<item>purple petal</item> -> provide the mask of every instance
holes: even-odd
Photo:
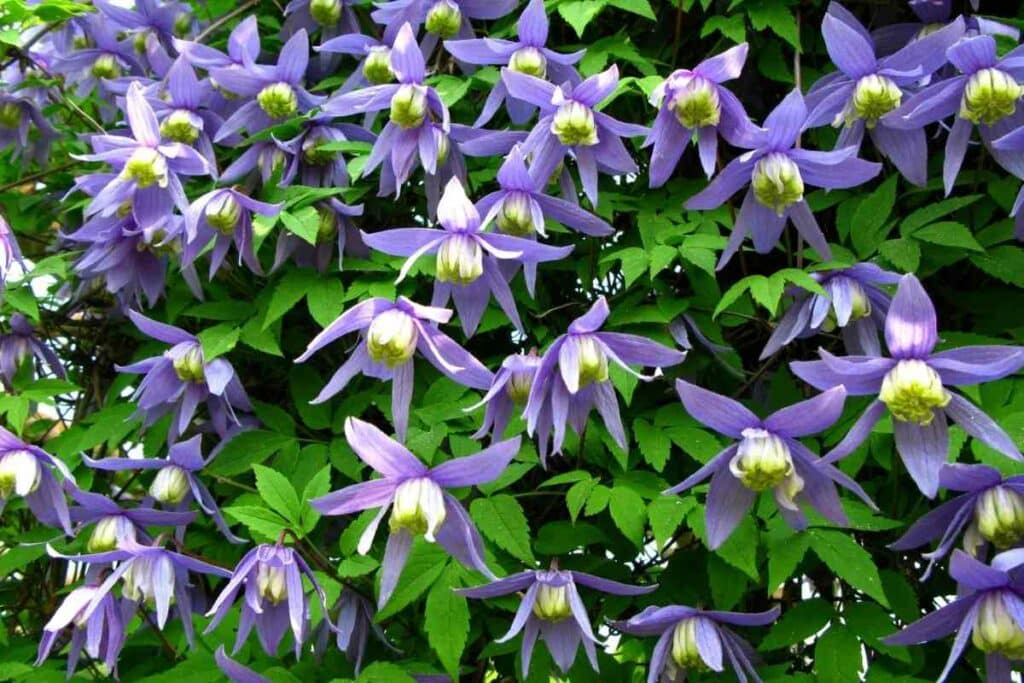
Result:
[[[525,590],[535,582],[535,572],[526,570],[475,588],[464,588],[455,590],[456,594],[475,599],[489,599]]]
[[[711,480],[705,507],[705,524],[708,548],[714,550],[727,540],[754,503],[757,493],[745,487],[726,467],[717,470]]]
[[[949,404],[944,408],[946,415],[963,428],[969,435],[1010,458],[1020,461],[1024,458],[1011,437],[988,415],[962,396],[951,392]]]
[[[964,625],[973,623],[965,617],[974,612],[973,608],[976,603],[976,595],[971,597],[957,600],[924,616],[906,627],[898,633],[882,638],[882,642],[891,645],[913,645],[920,644],[945,637]]]
[[[985,345],[965,347],[939,352],[929,357],[928,364],[939,373],[944,385],[962,386],[994,381],[1015,373],[1024,366],[1024,348],[1016,346]]]
[[[132,310],[128,310],[128,314],[130,319],[140,331],[150,337],[166,343],[174,345],[187,342],[197,342],[196,338],[192,335],[176,327],[155,321]]]
[[[305,361],[315,352],[339,338],[353,331],[367,327],[377,315],[394,307],[394,304],[386,299],[375,297],[360,303],[346,311],[334,321],[310,342],[305,352],[294,361],[300,363]]]
[[[557,87],[544,80],[528,75],[512,71],[506,68],[502,68],[501,73],[502,80],[511,96],[537,106],[543,110],[550,110],[553,106],[552,101]]]
[[[859,31],[839,18],[832,12],[833,4],[823,20],[821,28],[828,54],[839,69],[854,79],[873,73],[876,69],[876,60],[873,46],[863,30]]]
[[[429,477],[439,485],[446,488],[451,488],[484,484],[496,479],[519,452],[522,438],[517,437],[493,445],[473,456],[457,458],[441,464],[430,470]]]
[[[761,425],[760,419],[745,407],[734,400],[699,387],[678,378],[675,386],[687,412],[698,421],[720,433],[735,438],[741,438],[743,430]]]
[[[606,579],[582,572],[572,571],[571,573],[575,583],[607,594],[625,596],[633,596],[649,594],[658,588],[658,584],[654,584],[647,586],[640,586],[622,583]]]
[[[382,564],[378,602],[377,606],[379,611],[387,603],[395,589],[409,555],[413,539],[412,535],[404,528],[391,533],[388,539]]]
[[[680,493],[698,484],[713,474],[720,469],[726,469],[729,462],[735,455],[738,448],[738,444],[732,444],[716,455],[693,474],[688,477],[681,483],[664,491],[663,495],[672,495]]]
[[[841,415],[846,396],[845,386],[839,385],[813,398],[791,405],[776,412],[764,420],[764,427],[770,431],[789,437],[802,437],[821,432],[836,422]]]
[[[979,35],[961,40],[947,50],[946,55],[948,59],[961,73],[969,75],[981,69],[994,66],[998,59],[995,39],[991,36]]]
[[[850,454],[855,450],[868,438],[874,427],[881,419],[887,411],[886,405],[880,401],[874,400],[851,428],[844,438],[828,453],[820,461],[826,464],[831,464]]]
[[[920,425],[893,418],[894,434],[897,450],[909,473],[923,494],[929,498],[934,498],[938,491],[939,473],[946,461],[949,448],[949,437],[945,415],[936,410],[936,414],[930,425]]]
[[[912,273],[903,276],[890,306],[885,325],[885,334],[886,342],[892,356],[899,359],[908,358],[926,359],[937,342],[937,325],[935,308],[920,282]]]
[[[313,499],[308,502],[322,514],[327,515],[343,515],[368,509],[387,506],[392,498],[397,485],[394,480],[385,478],[358,483]]]
[[[361,459],[386,477],[405,478],[424,476],[428,470],[415,456],[402,445],[386,436],[378,427],[356,418],[348,417],[345,422],[345,433],[347,441]]]

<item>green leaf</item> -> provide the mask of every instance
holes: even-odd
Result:
[[[817,680],[822,683],[859,683],[862,665],[862,655],[860,643],[857,637],[843,625],[833,622],[828,631],[817,640],[814,651]]]
[[[799,643],[814,635],[827,625],[834,615],[832,607],[824,600],[820,598],[812,598],[798,602],[788,609],[784,611],[781,617],[771,628],[757,649],[766,652]]]
[[[625,11],[633,13],[653,21],[658,20],[648,0],[609,0],[608,2],[611,6],[616,7]]]
[[[888,240],[879,245],[878,252],[898,269],[906,273],[911,273],[916,271],[920,264],[921,254],[921,249],[918,243],[912,240],[904,238]]]
[[[856,252],[862,258],[866,258],[875,252],[878,247],[887,235],[889,229],[884,229],[895,205],[896,191],[898,176],[893,174],[884,182],[859,203],[853,215],[851,241]]]
[[[913,212],[900,223],[900,235],[905,236],[912,234],[918,229],[935,221],[940,218],[972,204],[984,195],[977,194],[963,197],[956,197],[931,203]]]
[[[307,306],[311,316],[321,327],[327,327],[342,311],[344,307],[344,288],[341,280],[336,277],[327,277],[321,276],[311,283],[306,294],[307,300]]]
[[[262,462],[294,440],[291,436],[263,430],[253,430],[240,433],[231,439],[224,447],[218,456],[208,465],[204,469],[204,473],[212,475],[232,476],[251,470],[254,464]]]
[[[457,681],[459,677],[459,663],[465,648],[468,637],[470,624],[470,615],[466,599],[452,591],[460,585],[456,582],[456,569],[450,565],[439,580],[434,583],[426,599],[424,627],[430,646],[434,649],[445,669]]]
[[[4,553],[0,555],[0,579],[8,577],[11,573],[21,569],[31,562],[46,555],[46,548],[45,544],[34,544],[32,545],[17,545],[6,549]]]
[[[757,31],[762,31],[768,28],[799,52],[800,48],[800,39],[796,20],[792,11],[778,0],[761,0],[760,2],[746,6],[745,8],[752,25]]]
[[[363,669],[357,680],[358,683],[416,683],[414,678],[405,671],[401,666],[394,664],[382,662],[376,662]]]
[[[1017,246],[1006,245],[991,248],[984,254],[972,255],[970,259],[972,264],[989,275],[1003,282],[1024,288],[1024,250]]]
[[[276,470],[260,465],[255,465],[253,469],[255,474],[256,482],[256,487],[261,497],[270,508],[295,525],[299,525],[301,507],[297,493],[288,478]]]
[[[810,546],[817,556],[839,577],[855,588],[868,595],[884,606],[889,606],[878,572],[871,555],[845,532],[827,529],[812,529],[806,532],[810,537]]]
[[[231,518],[244,525],[254,534],[268,540],[276,540],[285,528],[289,527],[289,522],[279,514],[260,506],[250,505],[224,507],[223,512]]]
[[[646,519],[646,506],[642,498],[633,488],[625,486],[616,486],[610,491],[609,508],[613,521],[626,538],[639,547],[643,543]]]
[[[844,619],[850,630],[861,638],[865,644],[876,650],[906,663],[910,662],[910,653],[906,647],[887,645],[881,642],[882,638],[892,634],[896,629],[892,619],[887,611],[875,603],[866,601],[849,603],[845,606],[843,613]]]
[[[570,514],[571,520],[575,523],[578,517],[594,488],[598,483],[597,479],[590,478],[577,482],[567,490],[565,495],[567,508]]]
[[[471,503],[470,510],[471,515],[483,535],[516,558],[531,564],[535,561],[531,547],[529,526],[522,508],[516,499],[506,494],[500,494],[487,498],[478,498]]]
[[[912,235],[914,239],[942,246],[968,250],[976,252],[985,252],[984,248],[980,245],[966,226],[955,222],[937,222],[915,231]]]
[[[272,324],[283,316],[300,301],[322,277],[315,269],[299,269],[289,270],[275,285],[266,309],[263,320],[263,329],[267,329]]]
[[[579,38],[582,38],[585,28],[608,3],[608,0],[575,0],[570,2],[566,2],[558,6],[557,11],[562,17],[573,29]]]
[[[202,347],[204,361],[208,363],[216,358],[229,352],[237,345],[240,336],[241,330],[232,323],[223,323],[200,332],[197,336]]]
[[[685,516],[697,503],[692,496],[682,498],[667,496],[661,496],[653,501],[647,508],[647,512],[652,532],[659,550],[663,550],[676,533]]]
[[[442,548],[417,536],[414,542],[411,552],[399,578],[398,586],[385,606],[376,614],[375,619],[378,623],[400,612],[407,606],[425,593],[441,575],[448,563],[448,556]]]
[[[280,216],[281,221],[288,231],[298,236],[312,246],[316,246],[319,231],[320,217],[315,207],[308,206],[293,213],[288,211],[281,211]]]
[[[311,531],[319,520],[321,515],[309,502],[314,499],[326,495],[330,489],[331,466],[328,464],[319,470],[307,483],[301,496],[302,503],[301,508],[302,527],[307,534]]]
[[[704,38],[717,31],[727,38],[737,44],[742,43],[746,40],[746,26],[743,15],[738,14],[727,17],[718,15],[711,16],[704,21],[701,28],[700,37]]]
[[[452,107],[465,96],[468,91],[472,81],[468,78],[454,76],[446,74],[443,74],[432,78],[428,81],[435,89],[438,95],[447,107]]]
[[[780,524],[769,535],[767,543],[766,553],[768,560],[768,581],[765,587],[767,594],[772,595],[783,582],[790,578],[809,547],[809,539],[806,534],[794,533],[789,527]]]
[[[671,441],[664,431],[654,427],[645,420],[638,418],[633,422],[633,432],[643,457],[656,471],[661,472],[666,464],[671,448]]]

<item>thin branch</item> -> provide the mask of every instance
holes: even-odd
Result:
[[[0,186],[0,193],[4,192],[16,187],[35,182],[56,173],[65,171],[78,165],[80,161],[74,160],[55,167],[52,167],[20,178]]]
[[[196,36],[195,42],[200,43],[217,30],[233,19],[259,4],[259,0],[248,0],[235,9],[222,16],[211,24]]]

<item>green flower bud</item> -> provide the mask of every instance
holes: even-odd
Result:
[[[965,87],[960,109],[960,117],[975,123],[993,124],[1014,113],[1017,101],[1024,95],[1024,88],[1016,82],[1014,78],[1005,72],[995,68],[986,68],[978,71],[971,75]]]
[[[440,129],[435,127],[433,133],[436,145],[437,165],[440,166],[444,164],[447,160],[450,152],[450,143],[449,136]]]
[[[803,199],[804,185],[799,168],[786,154],[773,152],[760,159],[755,166],[752,178],[752,186],[755,197],[760,203],[771,208],[781,216],[786,207],[799,202]]]
[[[439,0],[428,11],[425,24],[426,30],[439,36],[443,39],[453,38],[458,34],[461,27],[462,19],[461,9],[457,5],[445,0]]]
[[[720,122],[721,108],[718,90],[714,84],[700,76],[693,76],[674,96],[671,103],[672,110],[682,126],[692,129],[709,126],[716,126]]]
[[[183,500],[190,489],[187,473],[180,467],[176,465],[166,465],[158,471],[149,489],[149,495],[160,503],[172,505],[176,505]]]
[[[590,335],[579,335],[570,338],[566,343],[575,344],[579,362],[579,384],[580,388],[595,382],[605,382],[609,377],[607,357],[601,345]]]
[[[13,495],[24,497],[36,491],[40,483],[42,473],[39,460],[27,450],[12,450],[0,457],[0,500],[7,500]]]
[[[205,382],[204,359],[201,345],[195,344],[183,354],[172,361],[175,372],[179,379],[184,382]]]
[[[158,556],[150,556],[142,555],[133,559],[126,571],[122,576],[122,595],[132,601],[142,602],[151,607],[155,605],[155,598],[158,593],[171,594],[171,604],[175,604],[174,591],[174,569],[170,558],[162,555]],[[162,581],[164,585],[158,586],[156,581]]]
[[[382,363],[391,368],[409,361],[415,353],[418,337],[418,331],[410,315],[398,309],[390,309],[375,317],[368,328],[367,337],[367,348],[370,358],[375,362]]]
[[[325,166],[335,161],[338,156],[338,152],[324,149],[323,144],[328,141],[316,135],[308,135],[302,144],[303,160],[308,164],[318,166]]]
[[[929,425],[934,418],[934,409],[944,407],[950,403],[951,395],[944,389],[938,373],[923,361],[914,359],[900,361],[887,374],[883,380],[878,398],[887,405],[891,413],[896,419],[921,425]]]
[[[427,101],[425,89],[421,86],[410,84],[402,84],[393,96],[390,105],[390,120],[398,126],[404,129],[418,128],[423,125],[427,114]]]
[[[120,538],[129,538],[135,541],[135,528],[131,521],[120,515],[112,515],[101,518],[94,527],[86,546],[87,552],[94,553],[108,552],[116,549]]]
[[[706,670],[707,666],[700,654],[696,634],[698,617],[690,617],[679,622],[673,631],[671,656],[673,661],[679,668],[689,670]]]
[[[318,219],[317,244],[324,244],[334,240],[337,236],[338,232],[338,228],[337,217],[334,211],[328,207],[318,207]]]
[[[160,188],[167,187],[169,180],[166,160],[155,148],[140,147],[133,152],[120,174],[122,179],[128,181],[134,181],[139,188],[147,188],[156,183]]]
[[[545,56],[537,47],[527,46],[519,49],[514,52],[511,57],[508,64],[508,68],[512,71],[536,77],[536,78],[545,79],[547,74],[547,60]]]
[[[506,393],[515,405],[524,405],[528,399],[532,387],[534,376],[534,372],[524,371],[512,372],[506,387]]]
[[[976,647],[987,654],[1000,654],[1012,660],[1024,659],[1024,632],[1007,609],[1000,592],[990,592],[980,599],[980,607],[975,618],[972,640]]]
[[[111,79],[116,78],[121,75],[121,68],[114,55],[104,54],[97,58],[92,67],[91,72],[94,77],[102,79]]]
[[[533,613],[540,619],[551,622],[558,622],[571,616],[572,612],[568,594],[568,585],[554,586],[542,583],[538,587],[533,607]]]
[[[598,143],[597,129],[592,109],[581,103],[574,101],[570,101],[560,106],[552,120],[551,131],[559,140],[563,144],[569,146],[592,146]]]
[[[395,75],[391,67],[390,61],[391,49],[385,46],[374,46],[369,48],[365,59],[363,63],[363,74],[367,81],[372,85],[379,85],[388,83],[394,80]]]
[[[18,102],[9,102],[0,103],[0,127],[12,129],[19,127],[22,119],[22,109]]]
[[[160,132],[162,136],[172,141],[192,145],[199,138],[200,130],[194,125],[191,114],[184,110],[174,110],[164,121],[160,127]]]
[[[522,237],[533,234],[536,229],[534,222],[529,199],[524,193],[514,192],[506,195],[496,217],[497,226],[501,232],[510,235]]]
[[[83,50],[92,47],[92,44],[88,36],[84,35],[76,35],[72,41],[72,46],[74,50]]]
[[[174,34],[179,37],[183,37],[187,35],[192,28],[193,20],[191,13],[187,12],[181,12],[176,15],[173,28]]]
[[[467,285],[473,282],[481,276],[483,271],[483,251],[478,241],[469,235],[456,234],[444,239],[439,248],[436,257],[436,278],[442,282],[450,282],[460,285]]]
[[[738,447],[737,453],[729,463],[730,472],[748,489],[759,492],[781,485],[795,473],[789,447],[779,436],[761,429],[749,428],[742,431],[743,438]],[[791,501],[802,487],[802,481],[797,489],[795,480],[787,487],[786,498]]]
[[[442,488],[429,478],[417,478],[403,481],[395,491],[393,505],[389,525],[392,532],[404,529],[415,535],[423,534],[427,541],[434,542],[437,533],[446,519],[446,510]]]
[[[292,86],[284,82],[278,82],[264,87],[257,95],[257,101],[265,113],[273,119],[282,119],[294,116],[298,110],[298,103],[297,96]]]
[[[257,586],[260,597],[269,601],[274,605],[282,603],[287,597],[287,587],[285,571],[282,567],[260,562],[257,567]]]
[[[133,46],[136,52],[141,54],[145,54],[147,47],[147,40],[149,33],[148,31],[141,31],[133,34]]]
[[[891,79],[876,74],[872,74],[859,79],[855,87],[850,104],[852,117],[865,120],[869,128],[874,126],[878,119],[896,109],[900,106],[902,98],[902,91]]]
[[[341,17],[342,11],[342,4],[341,0],[311,0],[309,7],[310,14],[316,23],[322,26],[332,26],[338,23]]]
[[[1013,490],[999,485],[984,492],[978,499],[975,505],[975,520],[980,534],[1000,549],[1008,548],[1016,544],[1024,535],[1024,496]]]
[[[205,217],[209,225],[223,235],[232,235],[241,215],[241,206],[231,193],[224,192],[219,194],[207,204],[204,210]]]

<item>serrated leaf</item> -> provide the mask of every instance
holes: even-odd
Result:
[[[992,248],[984,254],[972,255],[970,259],[972,264],[989,275],[1009,284],[1024,288],[1024,250],[1017,246],[1006,245]]]
[[[425,593],[441,575],[450,560],[444,549],[419,537],[414,540],[407,562],[402,571],[397,587],[387,603],[375,616],[375,622],[380,622],[398,613]]]
[[[817,680],[822,683],[856,683],[860,681],[860,671],[862,667],[862,655],[860,643],[857,637],[843,625],[833,622],[828,631],[817,640],[814,651]]]
[[[289,526],[289,521],[273,511],[260,506],[243,505],[241,506],[229,506],[222,510],[227,516],[244,525],[253,533],[267,540],[276,540],[284,529]]]
[[[294,525],[299,526],[301,507],[297,493],[288,478],[276,470],[260,465],[255,465],[253,469],[256,477],[256,488],[264,502],[272,509]]]
[[[670,496],[661,496],[653,501],[647,508],[647,512],[651,529],[659,550],[663,550],[676,533],[686,514],[697,504],[692,496],[685,498]]]
[[[570,516],[571,520],[575,523],[578,517],[594,488],[598,483],[597,479],[590,478],[577,482],[570,487],[566,493],[566,503]]]
[[[631,13],[638,15],[651,20],[657,20],[654,12],[648,0],[608,0],[610,5]]]
[[[834,615],[832,607],[824,600],[820,598],[812,598],[798,602],[784,612],[781,617],[770,629],[758,647],[759,651],[766,652],[799,643],[817,633],[827,625]]]
[[[223,448],[216,458],[204,468],[204,473],[212,475],[233,476],[250,470],[254,464],[262,462],[294,440],[291,436],[263,430],[254,430],[241,433],[231,439]]]
[[[197,335],[202,347],[204,361],[208,363],[220,356],[231,351],[237,344],[242,331],[232,323],[225,323],[204,330]]]
[[[728,17],[717,15],[708,17],[703,23],[701,27],[700,37],[704,38],[717,31],[735,43],[739,44],[746,40],[746,27],[743,15],[737,14]]]
[[[624,536],[638,546],[643,543],[646,520],[646,506],[641,496],[630,487],[622,486],[616,486],[610,491],[609,510],[614,522]]]
[[[815,553],[834,573],[852,586],[868,595],[884,606],[889,606],[877,569],[871,555],[845,532],[826,529],[811,529],[807,533],[810,537],[810,547]]]
[[[302,527],[308,533],[314,528],[321,515],[310,503],[311,500],[324,496],[330,491],[330,479],[331,467],[329,463],[319,470],[307,483],[301,495],[302,507]]]
[[[984,195],[977,194],[963,197],[956,197],[931,203],[911,213],[900,223],[900,235],[905,236],[913,234],[916,230],[960,209],[971,205]]]
[[[959,223],[953,222],[936,222],[913,232],[913,238],[922,241],[941,246],[962,249],[977,252],[985,252],[984,248],[980,245],[967,227]]]
[[[633,422],[633,433],[644,459],[658,472],[662,471],[667,461],[671,448],[671,441],[666,433],[662,430],[654,427],[648,422],[640,417]]]
[[[578,37],[582,38],[586,27],[607,4],[607,0],[575,0],[570,2],[566,2],[558,6],[557,11],[562,17],[573,29]]]
[[[794,48],[800,51],[800,41],[796,19],[792,11],[786,6],[776,0],[762,1],[755,4],[747,5],[745,8],[752,25],[757,31],[762,31],[768,28]]]
[[[516,499],[506,494],[500,494],[487,498],[479,498],[473,501],[470,507],[471,516],[484,536],[518,559],[531,564],[535,561],[531,547],[529,526],[524,512]]]
[[[311,245],[316,247],[320,218],[315,206],[308,206],[295,212],[283,211],[279,214],[280,219],[286,229]]]
[[[901,238],[883,242],[878,248],[879,254],[904,273],[911,273],[916,271],[920,264],[921,252],[919,244],[911,239]]]
[[[780,527],[778,533],[772,535],[767,542],[766,554],[768,559],[768,581],[765,587],[768,595],[773,594],[783,582],[790,578],[809,547],[809,539],[806,534],[793,533],[788,527]]]
[[[879,245],[886,237],[888,230],[884,229],[894,207],[896,195],[896,185],[898,177],[895,173],[859,203],[853,215],[851,234],[851,242],[858,255],[862,258],[866,258],[875,252]]]
[[[289,271],[275,284],[264,314],[263,323],[263,329],[267,329],[272,324],[283,316],[296,305],[310,290],[321,277],[314,269],[295,269]]]
[[[376,662],[363,669],[357,680],[357,683],[416,683],[415,679],[410,675],[401,667],[395,664],[380,662]]]
[[[310,285],[306,294],[308,309],[312,318],[322,327],[327,327],[342,311],[344,307],[344,287],[341,280],[336,277],[320,277]]]
[[[465,648],[469,633],[470,615],[466,599],[452,591],[458,586],[454,569],[451,565],[431,588],[426,600],[424,626],[428,642],[438,655],[442,664],[455,681],[459,678],[459,663]]]

